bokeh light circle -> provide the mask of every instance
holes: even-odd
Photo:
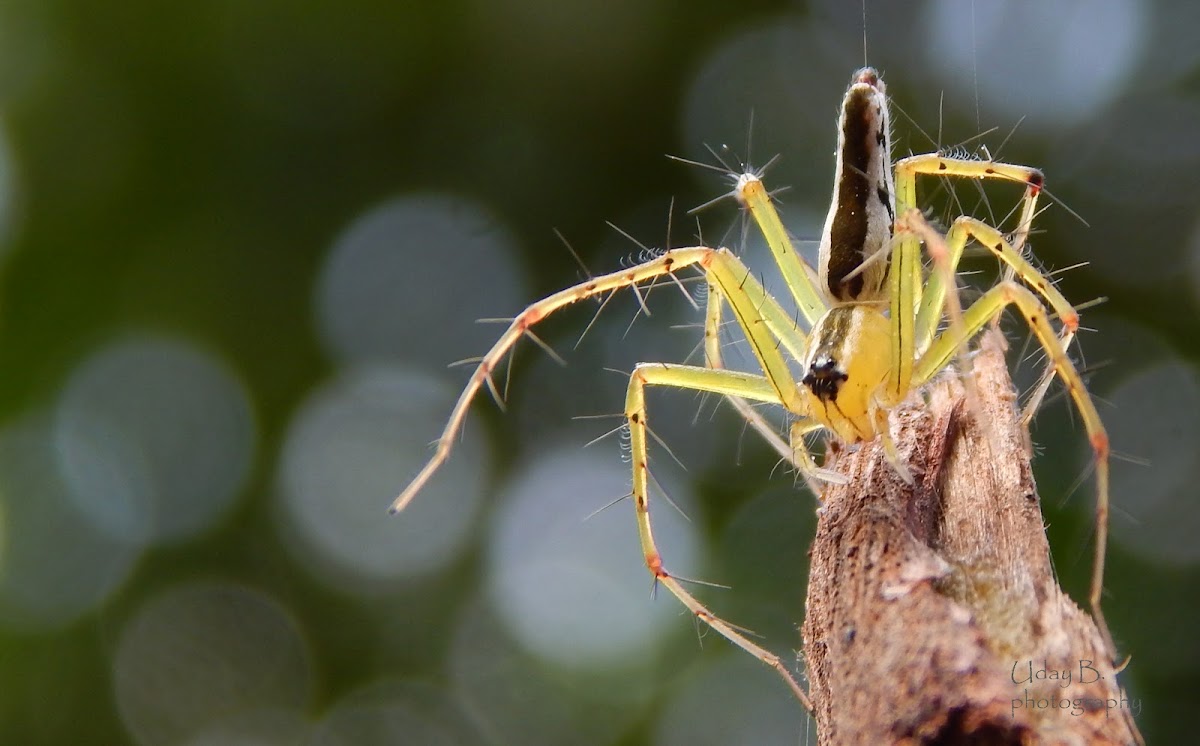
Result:
[[[753,658],[737,651],[702,667],[673,691],[656,724],[653,743],[657,746],[723,746],[734,743],[788,746],[807,742],[809,720],[804,710],[774,673]]]
[[[473,728],[466,713],[450,694],[427,684],[396,679],[386,679],[366,685],[339,700],[314,728],[314,733],[305,746],[361,746],[409,743],[424,746],[468,746],[487,743]]]
[[[464,605],[457,622],[447,665],[459,699],[479,731],[487,735],[490,743],[530,746],[556,746],[567,743],[577,746],[601,746],[618,742],[620,735],[643,717],[662,681],[654,675],[660,658],[647,656],[632,665],[602,672],[575,670],[566,678],[560,668],[528,653],[522,644],[507,633],[506,625],[486,599],[477,596]]]
[[[5,257],[9,237],[12,231],[17,207],[17,188],[11,151],[6,133],[0,120],[0,261]]]
[[[1105,425],[1111,435],[1113,452],[1119,455],[1112,462],[1111,495],[1117,510],[1112,511],[1112,538],[1126,548],[1152,561],[1180,565],[1200,563],[1200,543],[1194,539],[1200,530],[1200,506],[1191,497],[1200,475],[1194,444],[1200,440],[1200,376],[1194,367],[1177,358],[1171,358],[1134,374],[1107,397],[1113,408],[1105,414]],[[1141,464],[1123,458],[1126,454]]]
[[[529,298],[517,267],[515,242],[489,210],[467,199],[438,194],[423,193],[393,198],[359,216],[335,241],[320,276],[316,304],[321,338],[333,358],[346,363],[395,359],[427,362],[432,369],[441,370],[448,362],[479,354],[493,342],[497,334],[495,326],[475,324],[476,319],[516,313]],[[453,333],[431,333],[435,330],[453,330]]]
[[[182,746],[295,746],[299,744],[309,744],[311,728],[306,715],[298,710],[291,710],[280,708],[266,708],[239,712],[211,723],[182,743]]]
[[[80,508],[103,530],[124,541],[168,541],[190,537],[211,526],[231,504],[247,478],[254,454],[255,428],[246,389],[221,361],[185,342],[166,338],[138,338],[117,342],[91,356],[74,371],[61,394],[56,408],[55,433],[61,469]]]
[[[783,16],[736,31],[704,59],[689,85],[680,116],[682,139],[688,158],[713,165],[714,159],[708,148],[715,150],[732,170],[740,170],[743,164],[759,168],[777,155],[782,156],[763,177],[774,189],[786,184],[793,190],[779,198],[783,205],[812,205],[828,199],[834,165],[836,107],[855,64],[852,58],[817,27],[790,16]],[[712,189],[713,175],[698,168],[695,176]]]
[[[664,591],[654,603],[647,598],[648,575],[642,557],[632,505],[620,498],[629,493],[629,465],[614,457],[570,446],[542,452],[523,466],[503,492],[489,548],[489,595],[512,633],[530,651],[570,666],[603,667],[650,654],[666,632],[678,628],[680,606]],[[692,528],[653,487],[651,498],[656,540],[669,570],[688,578],[698,573],[699,541]],[[686,512],[691,501],[687,489],[664,479],[670,497]],[[611,508],[592,513],[617,500]]]
[[[373,366],[349,369],[311,394],[301,406],[288,430],[278,474],[285,528],[303,565],[342,590],[371,593],[384,590],[379,584],[433,572],[457,556],[466,542],[485,489],[486,449],[478,424],[470,422],[449,463],[400,515],[388,517],[388,504],[431,454],[430,442],[439,434],[454,401],[454,392],[437,378],[410,370]]]
[[[957,0],[934,0],[927,4],[923,22],[918,24],[927,37],[914,48],[923,51],[929,68],[953,86],[957,93],[946,100],[966,106],[976,100],[989,111],[1014,117],[1019,114],[1029,127],[1075,125],[1089,121],[1122,92],[1136,69],[1147,40],[1147,7],[1136,0],[1093,0],[1087,3],[1048,3],[1002,0],[984,3],[961,2]],[[993,59],[1004,64],[989,64]]]
[[[69,489],[59,473],[49,416],[36,415],[0,430],[0,618],[6,625],[43,631],[69,622],[103,602],[126,581],[140,553],[139,547],[119,540],[105,532],[72,500]]]
[[[112,674],[115,700],[123,723],[140,744],[176,743],[243,713],[266,709],[305,710],[312,690],[311,667],[306,646],[294,616],[269,595],[240,585],[202,582],[175,587],[145,603],[123,626],[114,657]]]

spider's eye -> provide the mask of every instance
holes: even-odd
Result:
[[[848,379],[848,375],[838,367],[836,361],[829,357],[824,357],[813,361],[801,382],[821,401],[836,401],[837,396],[840,385]]]

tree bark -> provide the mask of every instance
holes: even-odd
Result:
[[[906,484],[888,463],[878,442],[833,455],[834,468],[850,476],[849,484],[826,489],[814,543],[803,634],[806,663],[820,744],[1141,744],[1132,714],[1141,706],[1124,695],[1095,624],[1057,585],[1030,466],[1030,445],[1019,416],[1000,336],[988,333],[973,360],[977,396],[968,398],[956,376],[946,376],[926,390],[928,402],[910,402],[893,412],[893,430],[902,458],[913,473],[915,485]]]

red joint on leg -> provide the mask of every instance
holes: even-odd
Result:
[[[1065,329],[1069,332],[1073,333],[1077,331],[1079,326],[1079,317],[1077,313],[1072,312],[1062,317],[1061,319]]]
[[[1090,440],[1095,453],[1098,460],[1107,459],[1109,452],[1109,440],[1106,432],[1097,432],[1091,436]]]
[[[1040,192],[1044,184],[1044,176],[1041,171],[1033,170],[1030,174],[1027,181],[1028,183],[1031,196],[1037,196]]]
[[[543,314],[538,309],[530,309],[521,314],[518,320],[518,324],[520,328],[525,329],[541,320],[543,318]]]
[[[665,569],[660,555],[656,553],[651,553],[646,556],[646,562],[647,566],[653,575],[657,578],[666,578],[670,576]]]

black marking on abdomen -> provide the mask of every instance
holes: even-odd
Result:
[[[836,194],[836,209],[830,232],[830,252],[827,270],[827,289],[833,298],[844,301],[854,300],[862,293],[864,282],[862,273],[845,280],[864,260],[864,246],[868,230],[867,204],[870,197],[870,184],[867,176],[873,148],[879,148],[870,134],[870,121],[879,119],[874,114],[866,91],[854,93],[846,102],[843,133],[842,168]]]
[[[877,189],[877,196],[882,205],[887,211],[889,218],[889,223],[895,223],[895,218],[894,211],[890,199],[890,194],[884,186],[880,185]]]

